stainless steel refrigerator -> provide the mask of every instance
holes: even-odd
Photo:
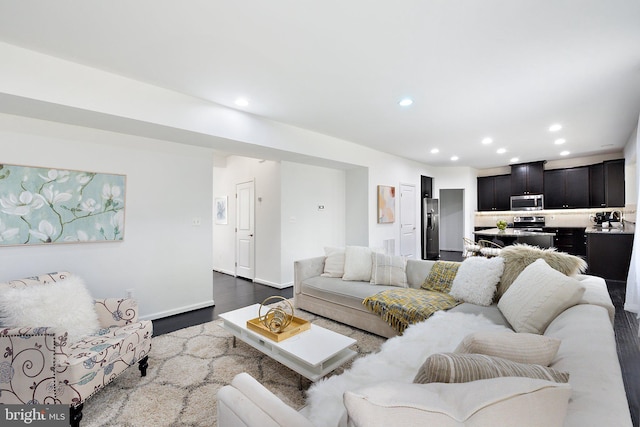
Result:
[[[423,223],[423,231],[424,241],[422,259],[438,259],[440,255],[439,244],[439,206],[438,199],[424,198],[423,201],[423,210],[424,214]]]

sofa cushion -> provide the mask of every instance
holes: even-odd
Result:
[[[518,363],[533,364],[548,366],[556,355],[558,351],[561,341],[557,339],[535,334],[506,332],[500,331],[479,331],[474,333],[467,335],[458,346],[455,351],[457,353],[473,353],[504,358]]]
[[[414,379],[414,383],[430,383],[434,382],[451,383],[462,383],[500,377],[525,377],[565,383],[569,378],[569,374],[541,365],[517,363],[503,358],[477,354],[447,353],[437,353],[428,357],[420,368]]]
[[[461,263],[460,262],[444,261],[436,261],[421,287],[426,290],[438,292],[448,293],[451,288],[454,279]]]
[[[538,259],[542,258],[550,266],[563,274],[572,276],[585,271],[587,267],[586,263],[582,258],[562,252],[557,252],[555,248],[551,248],[543,249],[525,244],[515,244],[503,248],[500,255],[505,261],[504,271],[497,289],[496,297],[500,298],[519,275],[526,267]]]
[[[460,265],[452,283],[449,293],[455,298],[462,301],[479,305],[487,306],[492,303],[496,288],[502,274],[504,266],[504,259],[500,257],[489,258],[481,257],[471,257],[464,260]]]
[[[0,292],[0,317],[3,324],[9,326],[54,327],[66,330],[68,334],[68,341],[72,343],[101,329],[94,306],[94,301],[87,290],[83,282],[79,277],[72,275],[63,280],[52,284],[41,285],[35,284],[20,288],[7,288]]]
[[[578,303],[581,299],[585,291],[577,279],[565,275],[552,268],[541,258],[526,267],[498,302],[498,307],[510,323],[516,332],[543,333],[551,321],[564,310]]]
[[[345,250],[345,260],[343,280],[348,281],[364,281],[369,282],[371,278],[372,262],[372,251],[369,247],[353,246],[347,246]]]
[[[373,253],[373,264],[370,284],[379,285],[387,285],[407,288],[407,284],[406,265],[407,261],[404,257],[398,256],[387,255],[380,253]]]
[[[316,276],[303,281],[301,285],[301,289],[304,294],[327,301],[333,304],[342,305],[362,311],[366,313],[370,313],[362,303],[365,298],[387,289],[398,289],[397,287],[380,285],[376,286],[372,285],[368,282],[353,281],[345,283],[342,279]]]
[[[348,412],[350,425],[358,427],[379,426],[461,426],[484,427],[506,426],[533,427],[559,427],[563,425],[571,392],[570,385],[534,379],[506,377],[478,381],[462,384],[448,384],[438,383],[409,385],[399,382],[385,382],[345,393],[344,402]]]
[[[329,277],[342,277],[344,273],[345,257],[345,248],[331,247],[325,247],[325,257],[326,255],[322,276]]]

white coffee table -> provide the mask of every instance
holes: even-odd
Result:
[[[357,342],[356,340],[313,324],[310,329],[279,342],[274,341],[247,328],[246,321],[257,317],[260,304],[255,304],[250,306],[224,313],[219,316],[223,320],[222,327],[234,335],[234,348],[236,337],[306,378],[314,382],[326,375],[357,355],[357,353],[348,348]]]

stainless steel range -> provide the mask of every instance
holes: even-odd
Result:
[[[522,229],[528,231],[542,231],[545,226],[545,216],[515,216],[513,221],[513,225],[514,229]]]

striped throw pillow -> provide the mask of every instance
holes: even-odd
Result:
[[[525,377],[563,383],[568,382],[569,374],[545,366],[513,362],[506,359],[478,354],[438,353],[428,357],[414,379],[414,383],[460,383],[503,377]]]
[[[542,335],[527,333],[516,333],[509,331],[479,331],[468,335],[463,339],[456,349],[454,353],[474,353],[503,358],[515,362],[529,364],[536,364],[546,366],[550,365],[557,353],[561,342],[559,339],[548,337]]]

